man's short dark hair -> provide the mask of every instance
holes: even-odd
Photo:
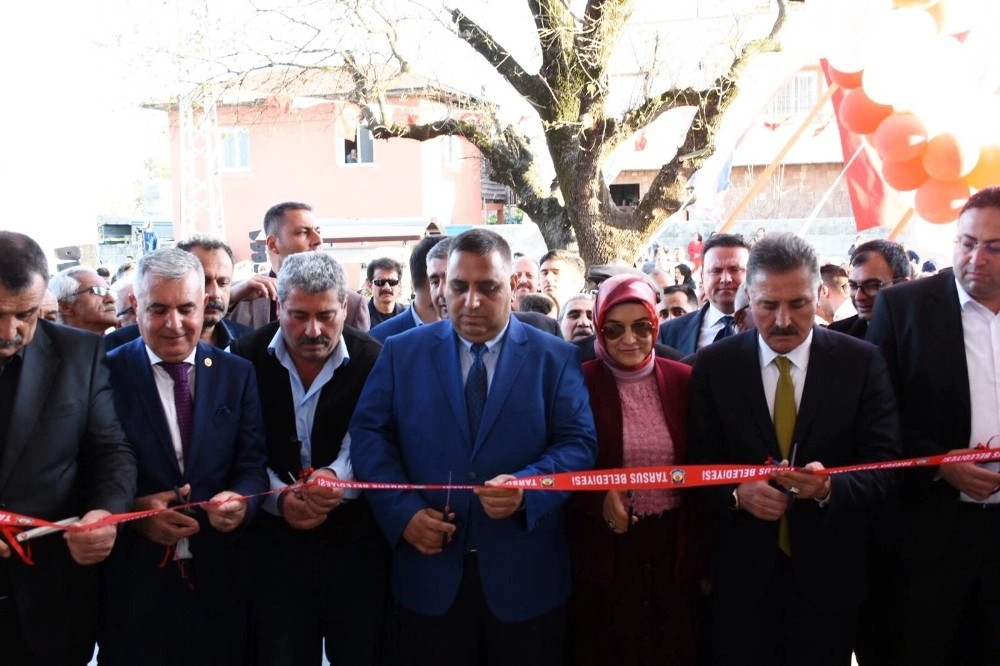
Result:
[[[110,270],[104,266],[100,266],[95,269],[97,273],[101,278],[109,279],[111,275]]]
[[[411,253],[409,261],[409,267],[412,289],[422,288],[427,282],[427,277],[426,270],[428,253],[438,244],[447,238],[439,235],[437,236],[426,236],[416,245]]]
[[[820,277],[818,259],[815,249],[805,240],[791,232],[779,232],[766,235],[754,245],[750,252],[747,265],[746,283],[749,289],[753,289],[758,274],[763,272],[776,273],[785,273],[803,268],[809,272],[813,290],[817,289]]]
[[[547,261],[552,260],[562,261],[571,265],[578,270],[581,276],[585,275],[586,271],[586,264],[580,255],[576,253],[561,249],[555,249],[547,252],[542,256],[538,263],[539,267]]]
[[[278,233],[284,222],[284,216],[287,211],[301,210],[312,211],[312,207],[307,204],[299,202],[284,202],[271,207],[266,213],[264,219],[264,231],[266,235],[270,236]]]
[[[546,294],[538,293],[529,293],[523,295],[518,302],[519,311],[524,312],[534,312],[545,315],[550,315],[556,307],[554,300]]]
[[[367,279],[369,282],[373,280],[375,270],[378,269],[389,272],[395,272],[398,279],[402,277],[402,265],[397,261],[389,257],[380,257],[367,264]]]
[[[473,228],[462,233],[452,239],[449,250],[449,256],[457,252],[466,252],[485,257],[490,255],[494,252],[499,252],[508,272],[511,264],[511,250],[506,240],[498,234],[487,229]]]
[[[217,250],[223,250],[228,256],[235,266],[235,259],[231,248],[227,242],[217,237],[203,234],[197,234],[178,242],[175,247],[178,249],[189,252],[193,249],[196,248],[209,252],[213,252]]]
[[[822,283],[828,287],[833,288],[840,288],[842,289],[849,277],[847,271],[840,266],[835,264],[825,264],[819,268]]]
[[[911,277],[911,268],[908,256],[902,245],[888,240],[877,239],[866,242],[856,247],[855,252],[851,258],[851,267],[863,266],[870,259],[873,254],[878,254],[886,261],[892,271],[893,279],[897,280]]]
[[[110,284],[113,284],[124,277],[125,274],[136,269],[136,262],[132,259],[128,259],[120,264],[113,278],[111,279]]]
[[[750,246],[745,240],[743,236],[739,234],[717,233],[711,235],[708,239],[704,241],[702,249],[702,257],[706,256],[711,249],[718,248],[742,248],[750,250]]]
[[[989,186],[978,191],[969,198],[960,211],[960,215],[965,213],[968,210],[986,208],[991,208],[1000,209],[1000,186]]]
[[[698,305],[698,299],[695,290],[688,285],[673,285],[666,287],[663,291],[664,295],[671,295],[677,293],[682,293],[686,296],[688,303],[692,308],[697,309]]]
[[[40,246],[33,239],[26,235],[8,231],[0,231],[0,283],[8,290],[14,293],[19,293],[30,285],[35,274],[40,275],[45,283],[48,283],[49,275],[46,257]]]

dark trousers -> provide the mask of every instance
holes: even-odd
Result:
[[[711,645],[711,663],[720,666],[731,666],[735,664],[766,664],[770,666],[850,666],[856,619],[854,610],[830,612],[825,608],[809,608],[804,604],[793,574],[791,560],[780,552],[763,596],[753,608],[735,603],[726,589],[713,590],[710,621]]]
[[[141,617],[134,616],[127,608],[105,609],[100,632],[98,663],[102,666],[173,666],[179,664],[194,666],[238,666],[244,662],[246,651],[246,605],[238,598],[217,599],[204,594],[204,583],[200,582],[197,560],[169,561],[162,570],[154,604],[146,604],[150,611]]]
[[[439,616],[424,615],[404,608],[399,610],[401,663],[407,666],[477,666],[557,666],[563,663],[567,615],[565,603],[539,616],[523,622],[502,622],[493,615],[485,601],[479,574],[477,557],[474,553],[466,556],[462,580],[455,602],[447,612]]]
[[[256,666],[307,666],[321,664],[323,640],[327,656],[333,666],[373,666],[379,662],[386,639],[390,560],[390,553],[365,500],[359,499],[337,507],[320,527],[307,531],[295,530],[282,520],[270,515],[259,515],[254,525],[251,614]]]
[[[900,568],[901,579],[898,588],[900,630],[896,645],[896,663],[911,666],[971,666],[1000,664],[1000,506],[993,505],[983,508],[978,505],[963,504],[959,508],[954,537],[941,558],[933,560],[916,560],[903,557]]]

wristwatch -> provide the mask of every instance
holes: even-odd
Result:
[[[733,488],[732,495],[732,500],[731,509],[736,510],[740,510],[741,506],[740,499],[738,493],[738,486]]]

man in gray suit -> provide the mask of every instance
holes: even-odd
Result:
[[[49,273],[45,257],[39,245],[23,234],[0,231],[0,509],[52,521],[78,516],[82,525],[131,509],[136,487],[136,461],[114,411],[102,337],[91,333],[38,320]],[[96,564],[108,557],[117,536],[115,525],[46,537],[31,542],[32,567],[20,557],[12,557],[9,543],[0,543],[0,640],[4,664],[85,665],[93,654],[97,581]]]

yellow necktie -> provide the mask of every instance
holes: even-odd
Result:
[[[790,454],[794,432],[796,416],[796,410],[794,386],[790,372],[791,363],[787,357],[779,356],[774,359],[779,371],[779,376],[775,393],[773,421],[777,440],[782,457],[787,460]],[[790,541],[787,518],[787,514],[780,519],[779,534],[779,547],[785,554],[790,556]]]

